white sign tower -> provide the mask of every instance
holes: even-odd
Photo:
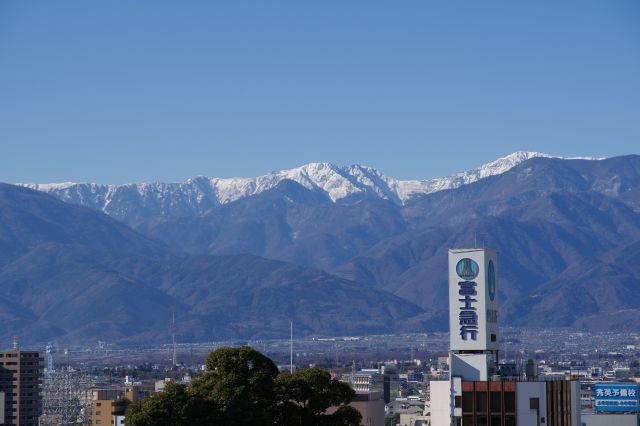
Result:
[[[498,355],[498,284],[497,254],[495,250],[487,248],[472,249],[449,249],[449,311],[450,333],[450,377],[461,377],[465,380],[487,380],[497,373]]]

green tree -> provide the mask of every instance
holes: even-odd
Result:
[[[213,403],[187,391],[183,385],[172,382],[166,384],[164,392],[146,398],[138,403],[129,405],[126,412],[126,422],[128,426],[166,426],[199,425],[215,425],[220,417],[219,412]]]
[[[127,426],[153,426],[232,425],[325,426],[358,426],[362,418],[358,411],[348,405],[356,394],[347,384],[332,379],[325,370],[314,368],[278,375],[278,369],[270,359],[249,347],[236,348],[221,348],[211,353],[206,360],[206,373],[194,380],[188,390],[180,384],[168,383],[163,393],[157,394],[129,407],[126,414]],[[327,414],[328,409],[332,410],[332,414]]]
[[[221,348],[211,353],[206,360],[206,371],[204,375],[193,381],[190,392],[214,403],[222,412],[223,424],[246,425],[268,425],[274,423],[275,415],[274,383],[279,371],[273,361],[259,352],[249,347]]]
[[[310,368],[296,371],[292,374],[286,373],[280,375],[276,381],[275,391],[278,404],[278,424],[285,426],[301,425],[310,426],[359,426],[361,419],[360,413],[348,404],[353,400],[355,393],[350,386],[337,380],[333,380],[327,371],[317,368]],[[329,415],[326,411],[335,406],[335,411]]]

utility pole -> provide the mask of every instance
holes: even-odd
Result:
[[[172,324],[171,328],[172,338],[172,368],[176,366],[177,364],[177,350],[176,346],[175,325],[175,305],[172,305]]]

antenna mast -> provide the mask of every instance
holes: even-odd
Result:
[[[291,320],[290,325],[290,372],[293,373],[293,323]]]

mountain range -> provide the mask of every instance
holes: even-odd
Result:
[[[183,341],[206,341],[235,338],[260,337],[280,337],[288,333],[290,321],[295,321],[297,332],[303,334],[328,335],[339,329],[349,334],[390,331],[421,312],[420,308],[384,291],[363,289],[361,284],[313,269],[250,255],[189,255],[170,250],[166,245],[143,236],[102,213],[66,203],[36,191],[0,183],[0,317],[4,326],[0,329],[0,341],[10,341],[11,335],[18,335],[23,342],[43,342],[52,339],[75,342],[102,340],[139,343],[167,341],[169,320],[173,308],[178,319],[177,332]]]
[[[501,323],[529,327],[556,326],[588,329],[637,328],[640,324],[640,299],[634,296],[640,285],[640,264],[634,260],[640,252],[640,157],[633,155],[604,159],[562,159],[539,153],[518,152],[473,170],[445,178],[417,181],[399,181],[365,166],[337,167],[323,162],[253,178],[226,179],[196,178],[180,184],[103,185],[68,183],[0,187],[0,317],[33,340],[106,338],[121,341],[165,341],[169,306],[175,305],[184,340],[284,336],[291,318],[300,326],[300,333],[320,335],[447,329],[446,253],[449,247],[491,246],[499,250]]]
[[[153,216],[191,216],[205,213],[220,206],[274,189],[284,181],[292,181],[334,202],[351,202],[364,199],[382,199],[398,204],[405,204],[414,198],[435,192],[459,187],[489,176],[498,175],[531,158],[552,156],[536,152],[519,151],[475,169],[446,177],[427,180],[399,180],[385,176],[379,171],[371,167],[356,165],[340,167],[327,163],[312,163],[293,169],[274,172],[255,178],[220,178],[198,177],[179,183],[142,183],[119,185],[108,185],[92,183],[77,183],[71,182],[47,184],[30,183],[21,185],[51,194],[64,201],[100,210],[119,220],[132,224]]]

